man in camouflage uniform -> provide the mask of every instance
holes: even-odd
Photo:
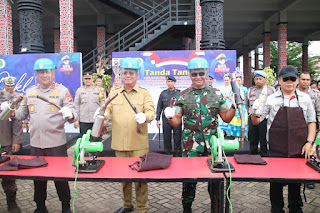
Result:
[[[312,101],[314,107],[316,111],[317,124],[319,124],[320,120],[320,93],[318,90],[312,89],[310,87],[311,81],[311,77],[309,73],[307,72],[303,72],[301,73],[300,73],[298,81],[298,89],[299,91],[307,93],[310,97]],[[316,188],[314,187],[316,186],[312,183],[307,183],[307,188],[312,189]],[[316,129],[319,129],[319,125],[317,125],[318,128]]]
[[[189,61],[188,66],[190,78],[192,82],[192,86],[179,94],[174,108],[167,107],[165,110],[165,115],[168,119],[170,124],[175,127],[179,125],[182,121],[182,116],[184,116],[184,128],[182,133],[183,151],[183,157],[188,157],[209,156],[210,152],[210,148],[209,141],[212,135],[217,135],[218,119],[218,113],[225,122],[230,122],[235,114],[235,109],[233,107],[229,109],[222,96],[216,91],[209,87],[206,83],[208,76],[208,62],[203,58],[194,58]],[[183,209],[185,213],[192,212],[191,207],[195,197],[196,183],[183,183],[182,200]],[[214,201],[214,193],[218,188],[217,184],[209,181],[208,190],[213,203]]]

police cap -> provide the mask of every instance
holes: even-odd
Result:
[[[8,76],[10,77],[5,77],[4,80],[4,84],[7,86],[14,86],[15,84],[15,82],[16,78],[12,76]]]
[[[86,75],[82,76],[86,79],[87,77],[87,79],[91,79],[92,77],[92,73],[90,72],[88,72],[84,74]]]
[[[279,76],[281,76],[283,78],[289,77],[293,77],[297,78],[299,77],[297,68],[291,65],[286,65],[288,66],[284,66],[281,70],[279,74]]]
[[[171,80],[175,82],[176,82],[176,78],[175,77],[171,75],[167,75],[166,78],[167,76],[167,80]]]
[[[260,77],[258,76],[265,77],[266,79],[267,75],[264,71],[258,70],[256,70],[254,76],[255,77]]]

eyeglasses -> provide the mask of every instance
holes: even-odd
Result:
[[[138,72],[134,71],[125,71],[124,70],[123,75],[128,75],[133,76]]]
[[[193,77],[197,77],[199,74],[200,77],[205,76],[206,72],[192,72],[191,75]]]
[[[288,80],[292,80],[290,81],[294,82],[298,79],[295,77],[287,77],[282,79],[284,80],[282,81],[287,82]]]

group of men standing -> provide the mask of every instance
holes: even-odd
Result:
[[[224,122],[229,123],[236,113],[236,106],[228,107],[220,92],[207,84],[213,82],[214,77],[209,75],[209,66],[206,59],[199,57],[190,60],[188,64],[189,75],[192,85],[187,89],[181,92],[174,87],[176,80],[173,76],[167,76],[166,83],[168,88],[160,94],[156,113],[150,92],[145,88],[137,85],[140,67],[138,61],[133,58],[126,58],[122,60],[120,66],[123,85],[114,88],[109,95],[119,94],[107,107],[105,113],[106,121],[112,116],[112,142],[111,146],[117,157],[140,157],[149,152],[148,125],[156,115],[157,127],[161,126],[160,117],[162,113],[162,118],[165,152],[176,156],[189,157],[208,156],[210,152],[209,140],[213,135],[217,135],[218,119],[218,114]],[[20,149],[22,130],[21,121],[30,116],[31,133],[30,137],[31,155],[40,156],[67,156],[66,138],[64,128],[58,125],[65,120],[79,128],[82,134],[92,127],[95,112],[103,105],[105,100],[98,87],[93,85],[92,75],[88,73],[83,76],[84,86],[77,90],[74,103],[67,88],[54,82],[55,70],[55,63],[49,59],[40,59],[35,62],[34,68],[39,83],[27,89],[25,97],[20,106],[15,109],[10,121],[1,121],[0,134],[9,138],[12,143],[8,144],[3,144],[1,149],[11,152],[16,152]],[[255,87],[249,89],[245,98],[245,103],[250,115],[249,126],[250,154],[257,154],[258,141],[262,142],[259,149],[262,156],[288,157],[299,157],[302,153],[307,157],[314,153],[315,149],[316,116],[312,100],[305,92],[309,92],[304,84],[306,72],[300,75],[301,87],[296,90],[299,77],[297,69],[292,66],[284,66],[279,74],[280,90],[275,93],[268,87],[268,97],[262,114],[255,114],[260,103],[254,104],[265,85],[266,73],[259,71],[254,74]],[[136,197],[136,210],[140,213],[148,212],[148,183],[138,181],[135,185]],[[34,199],[37,205],[35,212],[48,212],[45,205],[47,181],[34,180]],[[284,203],[282,193],[283,184],[270,183],[271,212],[283,212]],[[2,183],[7,197],[9,212],[21,212],[15,201],[16,189],[15,180],[2,179]],[[182,205],[185,213],[192,212],[192,203],[195,197],[196,187],[196,183],[183,183],[182,190]],[[289,183],[289,206],[290,212],[301,212],[302,203],[300,193],[300,184]],[[62,181],[55,181],[59,199],[62,203],[62,212],[70,212],[70,191],[68,182]],[[132,183],[126,182],[122,184],[122,193],[123,205],[115,213],[124,213],[133,211]],[[12,95],[5,91],[1,91],[1,108],[9,107],[7,101],[11,99]],[[209,182],[208,190],[211,199],[217,199],[216,194],[218,187],[214,182]],[[60,109],[37,98],[38,94],[59,105]],[[136,113],[124,96],[127,95],[136,108]],[[1,130],[13,124],[9,134]],[[174,147],[172,152],[171,137],[172,130],[174,137]],[[176,100],[174,106],[170,105],[173,96]],[[314,104],[319,106],[319,100],[314,99]],[[296,130],[288,132],[292,127]],[[319,98],[319,95],[310,95]],[[293,143],[297,145],[292,148]]]

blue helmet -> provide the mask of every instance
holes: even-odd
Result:
[[[207,60],[204,58],[196,57],[198,58],[193,58],[189,60],[188,64],[188,68],[189,70],[192,69],[208,69],[209,67]]]
[[[40,58],[42,59],[38,59],[35,63],[34,65],[34,69],[35,71],[42,70],[47,70],[56,69],[56,66],[54,62],[50,59],[44,58]]]
[[[122,61],[121,59],[120,68],[125,69],[136,69],[136,70],[140,69],[139,63],[137,59],[129,57],[126,58],[125,57]]]

